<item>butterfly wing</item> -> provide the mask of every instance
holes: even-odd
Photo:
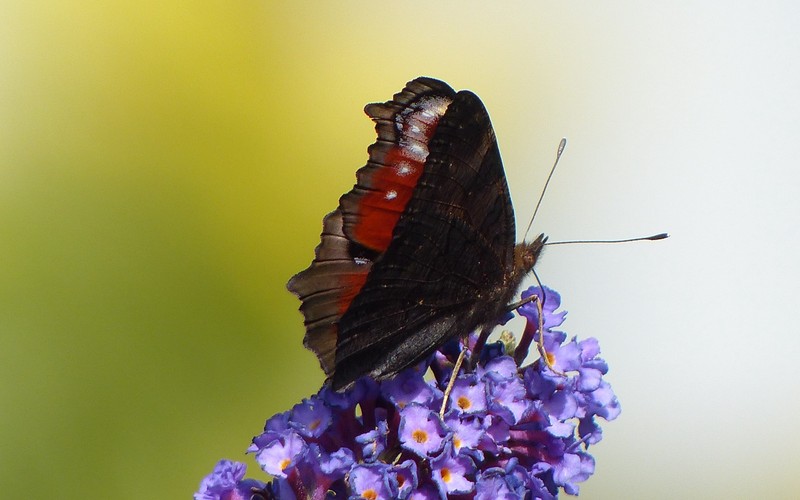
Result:
[[[501,159],[488,114],[478,97],[467,91],[456,93],[447,84],[430,78],[417,78],[386,103],[368,105],[364,111],[376,122],[377,140],[369,149],[369,162],[357,172],[357,185],[340,199],[340,207],[325,218],[321,241],[311,266],[289,280],[288,289],[300,297],[307,330],[304,344],[316,353],[335,390],[346,387],[364,373],[383,379],[425,358],[447,340],[498,319],[514,290],[506,284],[513,265],[514,217]]]
[[[301,299],[300,311],[304,314],[306,330],[304,344],[317,355],[324,371],[329,378],[335,370],[335,353],[339,333],[338,322],[364,284],[374,260],[380,257],[390,244],[394,228],[410,199],[423,170],[428,151],[428,144],[445,109],[455,95],[455,91],[445,83],[434,79],[421,77],[410,82],[388,102],[367,105],[365,111],[376,123],[377,141],[369,147],[369,162],[357,172],[357,183],[351,191],[342,196],[339,208],[324,218],[320,245],[315,249],[315,257],[310,266],[290,279],[286,287]]]
[[[462,91],[453,98],[430,140],[423,172],[403,213],[395,225],[391,242],[383,254],[375,260],[363,286],[339,321],[334,373],[332,379],[334,388],[345,387],[366,372],[377,378],[385,378],[422,360],[449,339],[469,332],[481,325],[499,318],[508,301],[506,278],[512,269],[515,234],[513,211],[496,140],[486,109],[474,93]]]

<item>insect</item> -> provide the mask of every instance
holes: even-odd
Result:
[[[470,91],[456,91],[442,81],[422,76],[410,82],[388,102],[366,105],[365,112],[376,123],[377,141],[369,147],[369,162],[357,171],[355,187],[340,198],[338,208],[324,217],[321,241],[310,266],[290,279],[286,287],[301,299],[306,329],[304,344],[316,354],[332,388],[340,391],[365,374],[383,380],[423,360],[448,340],[481,328],[494,327],[506,312],[523,278],[533,269],[547,239],[544,235],[515,245],[515,219],[496,138],[487,111],[478,97]]]

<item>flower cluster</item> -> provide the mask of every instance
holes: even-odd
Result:
[[[595,417],[613,420],[621,410],[609,385],[601,378],[608,370],[595,339],[566,341],[566,333],[554,329],[563,323],[566,312],[556,313],[561,297],[551,289],[532,288],[523,293],[523,298],[536,294],[540,302],[531,301],[517,310],[528,322],[517,346],[507,335],[498,343],[482,345],[479,335],[443,346],[428,362],[381,383],[364,377],[350,390],[338,394],[326,387],[286,412],[271,417],[248,449],[264,471],[274,476],[269,484],[244,478],[244,464],[222,460],[202,483],[195,500],[296,499],[404,499],[415,500],[449,498],[488,499],[556,498],[560,491],[577,495],[579,484],[594,472],[594,458],[585,450],[603,437]],[[547,357],[521,367],[531,342],[537,342]],[[460,351],[464,349],[467,361],[459,371],[449,396],[444,394]],[[543,338],[539,338],[539,323],[543,324]],[[429,367],[433,377],[423,378]],[[544,312],[540,323],[538,307]]]

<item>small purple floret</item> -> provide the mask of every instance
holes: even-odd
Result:
[[[204,478],[194,496],[194,500],[249,500],[255,491],[263,490],[266,485],[262,482],[251,479],[243,480],[246,470],[246,464],[227,460],[220,460],[210,474]]]
[[[359,464],[352,467],[349,476],[349,482],[353,494],[349,497],[354,500],[363,498],[369,500],[392,500],[398,498],[398,486],[396,476],[390,465],[381,463],[374,464]]]
[[[290,472],[290,469],[297,465],[307,452],[308,446],[301,436],[291,430],[284,434],[256,452],[256,460],[261,466],[264,471],[275,476],[284,477]]]
[[[452,445],[448,445],[439,456],[431,460],[432,476],[440,492],[444,496],[470,493],[474,488],[474,481],[469,478],[474,477],[476,467],[472,459],[466,455],[460,454],[454,454]]]
[[[428,408],[413,403],[400,411],[400,421],[398,433],[399,440],[402,447],[422,458],[433,456],[438,454],[444,444],[444,440],[447,434],[442,421],[435,412]]]
[[[468,375],[461,375],[456,380],[450,395],[449,405],[453,410],[466,415],[471,415],[480,414],[486,411],[487,407],[487,402],[486,387],[485,383],[473,374]]]

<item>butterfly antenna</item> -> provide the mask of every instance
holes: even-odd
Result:
[[[555,160],[542,190],[534,211],[533,216],[532,216],[524,234],[523,241],[525,241],[537,214],[550,181],[566,146],[566,138],[562,138],[559,144]]]
[[[622,243],[641,241],[653,241],[665,239],[669,237],[669,233],[661,233],[651,236],[612,240],[573,240],[550,242],[543,243],[547,246],[553,245],[576,244],[589,244]]]

